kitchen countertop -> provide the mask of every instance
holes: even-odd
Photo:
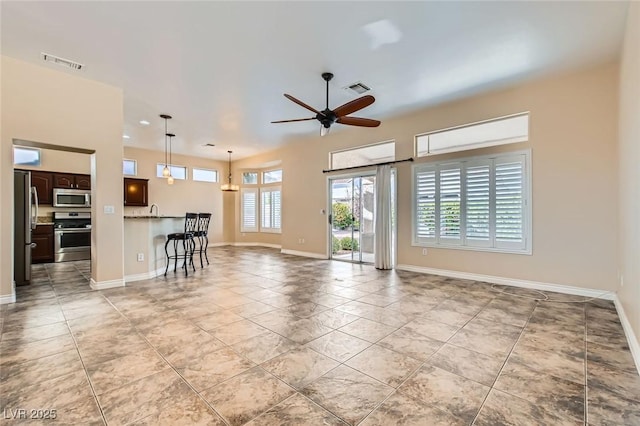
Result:
[[[184,216],[180,216],[162,215],[158,216],[152,215],[140,215],[136,216],[124,216],[124,219],[168,219],[166,218],[175,219],[184,219]]]

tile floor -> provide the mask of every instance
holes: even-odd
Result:
[[[211,265],[186,278],[178,273],[101,292],[88,291],[88,262],[34,266],[34,285],[18,288],[18,303],[1,306],[0,406],[5,421],[24,410],[54,410],[59,424],[322,425],[551,424],[640,424],[640,381],[612,302],[495,286],[483,283],[404,272],[378,271],[371,267],[288,256],[271,249],[222,247],[210,250]]]

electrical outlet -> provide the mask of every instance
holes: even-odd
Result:
[[[298,240],[298,244],[303,244],[305,243],[305,239],[303,238],[299,238]]]
[[[427,255],[427,248],[423,248],[422,251],[422,255],[425,256]]]
[[[140,252],[142,253],[137,253],[137,261],[140,262],[144,261],[144,253]]]

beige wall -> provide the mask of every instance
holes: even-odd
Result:
[[[19,139],[94,150],[91,160],[93,195],[92,217],[94,225],[92,235],[92,280],[99,283],[118,282],[123,278],[122,201],[122,185],[113,185],[113,176],[121,177],[123,112],[123,97],[120,89],[47,68],[34,65],[3,56],[1,60],[1,116],[0,199],[3,207],[0,214],[0,296],[9,296],[12,292],[11,285],[13,277],[13,209],[4,207],[13,205],[12,140]],[[103,214],[104,205],[114,206],[115,214]]]
[[[328,166],[328,153],[333,150],[390,140],[396,140],[396,158],[401,159],[413,156],[413,138],[415,134],[530,110],[530,140],[526,143],[462,153],[457,156],[531,148],[532,154],[533,225],[533,255],[521,255],[429,248],[426,256],[422,256],[422,247],[411,247],[411,163],[398,164],[398,263],[412,265],[612,291],[616,288],[617,178],[617,100],[618,66],[612,63],[576,73],[552,78],[423,110],[383,121],[380,127],[373,129],[339,128],[324,138],[314,135],[295,139],[282,149],[234,163],[234,169],[247,168],[269,161],[282,160],[284,175],[282,248],[323,254],[327,253],[328,218],[319,211],[327,206],[327,176],[321,172]],[[298,244],[298,238],[305,238],[306,244]]]
[[[619,234],[620,272],[624,284],[619,290],[619,297],[635,334],[637,348],[640,335],[640,3],[632,2],[629,8],[625,39],[621,63],[620,86],[620,106],[619,171],[619,197],[620,207]]]
[[[173,185],[168,185],[166,179],[156,177],[156,167],[158,163],[164,163],[164,152],[124,147],[124,158],[137,160],[137,177],[149,179],[149,206],[157,203],[161,215],[182,215],[186,212],[209,212],[213,214],[209,230],[209,239],[211,243],[224,242],[223,227],[223,193],[220,189],[220,183],[198,182],[192,180],[192,167],[217,170],[219,174],[219,179],[224,178],[227,167],[225,162],[199,157],[172,154],[172,163],[176,165],[183,165],[188,167],[188,180],[175,179]],[[148,214],[150,207],[126,207],[124,210],[126,215],[135,215]]]

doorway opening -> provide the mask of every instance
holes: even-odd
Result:
[[[376,175],[374,171],[355,175],[329,177],[329,212],[330,216],[329,225],[329,251],[331,259],[356,263],[374,264],[375,258],[375,237]],[[392,259],[395,259],[395,216],[395,170],[391,173],[392,227]]]

